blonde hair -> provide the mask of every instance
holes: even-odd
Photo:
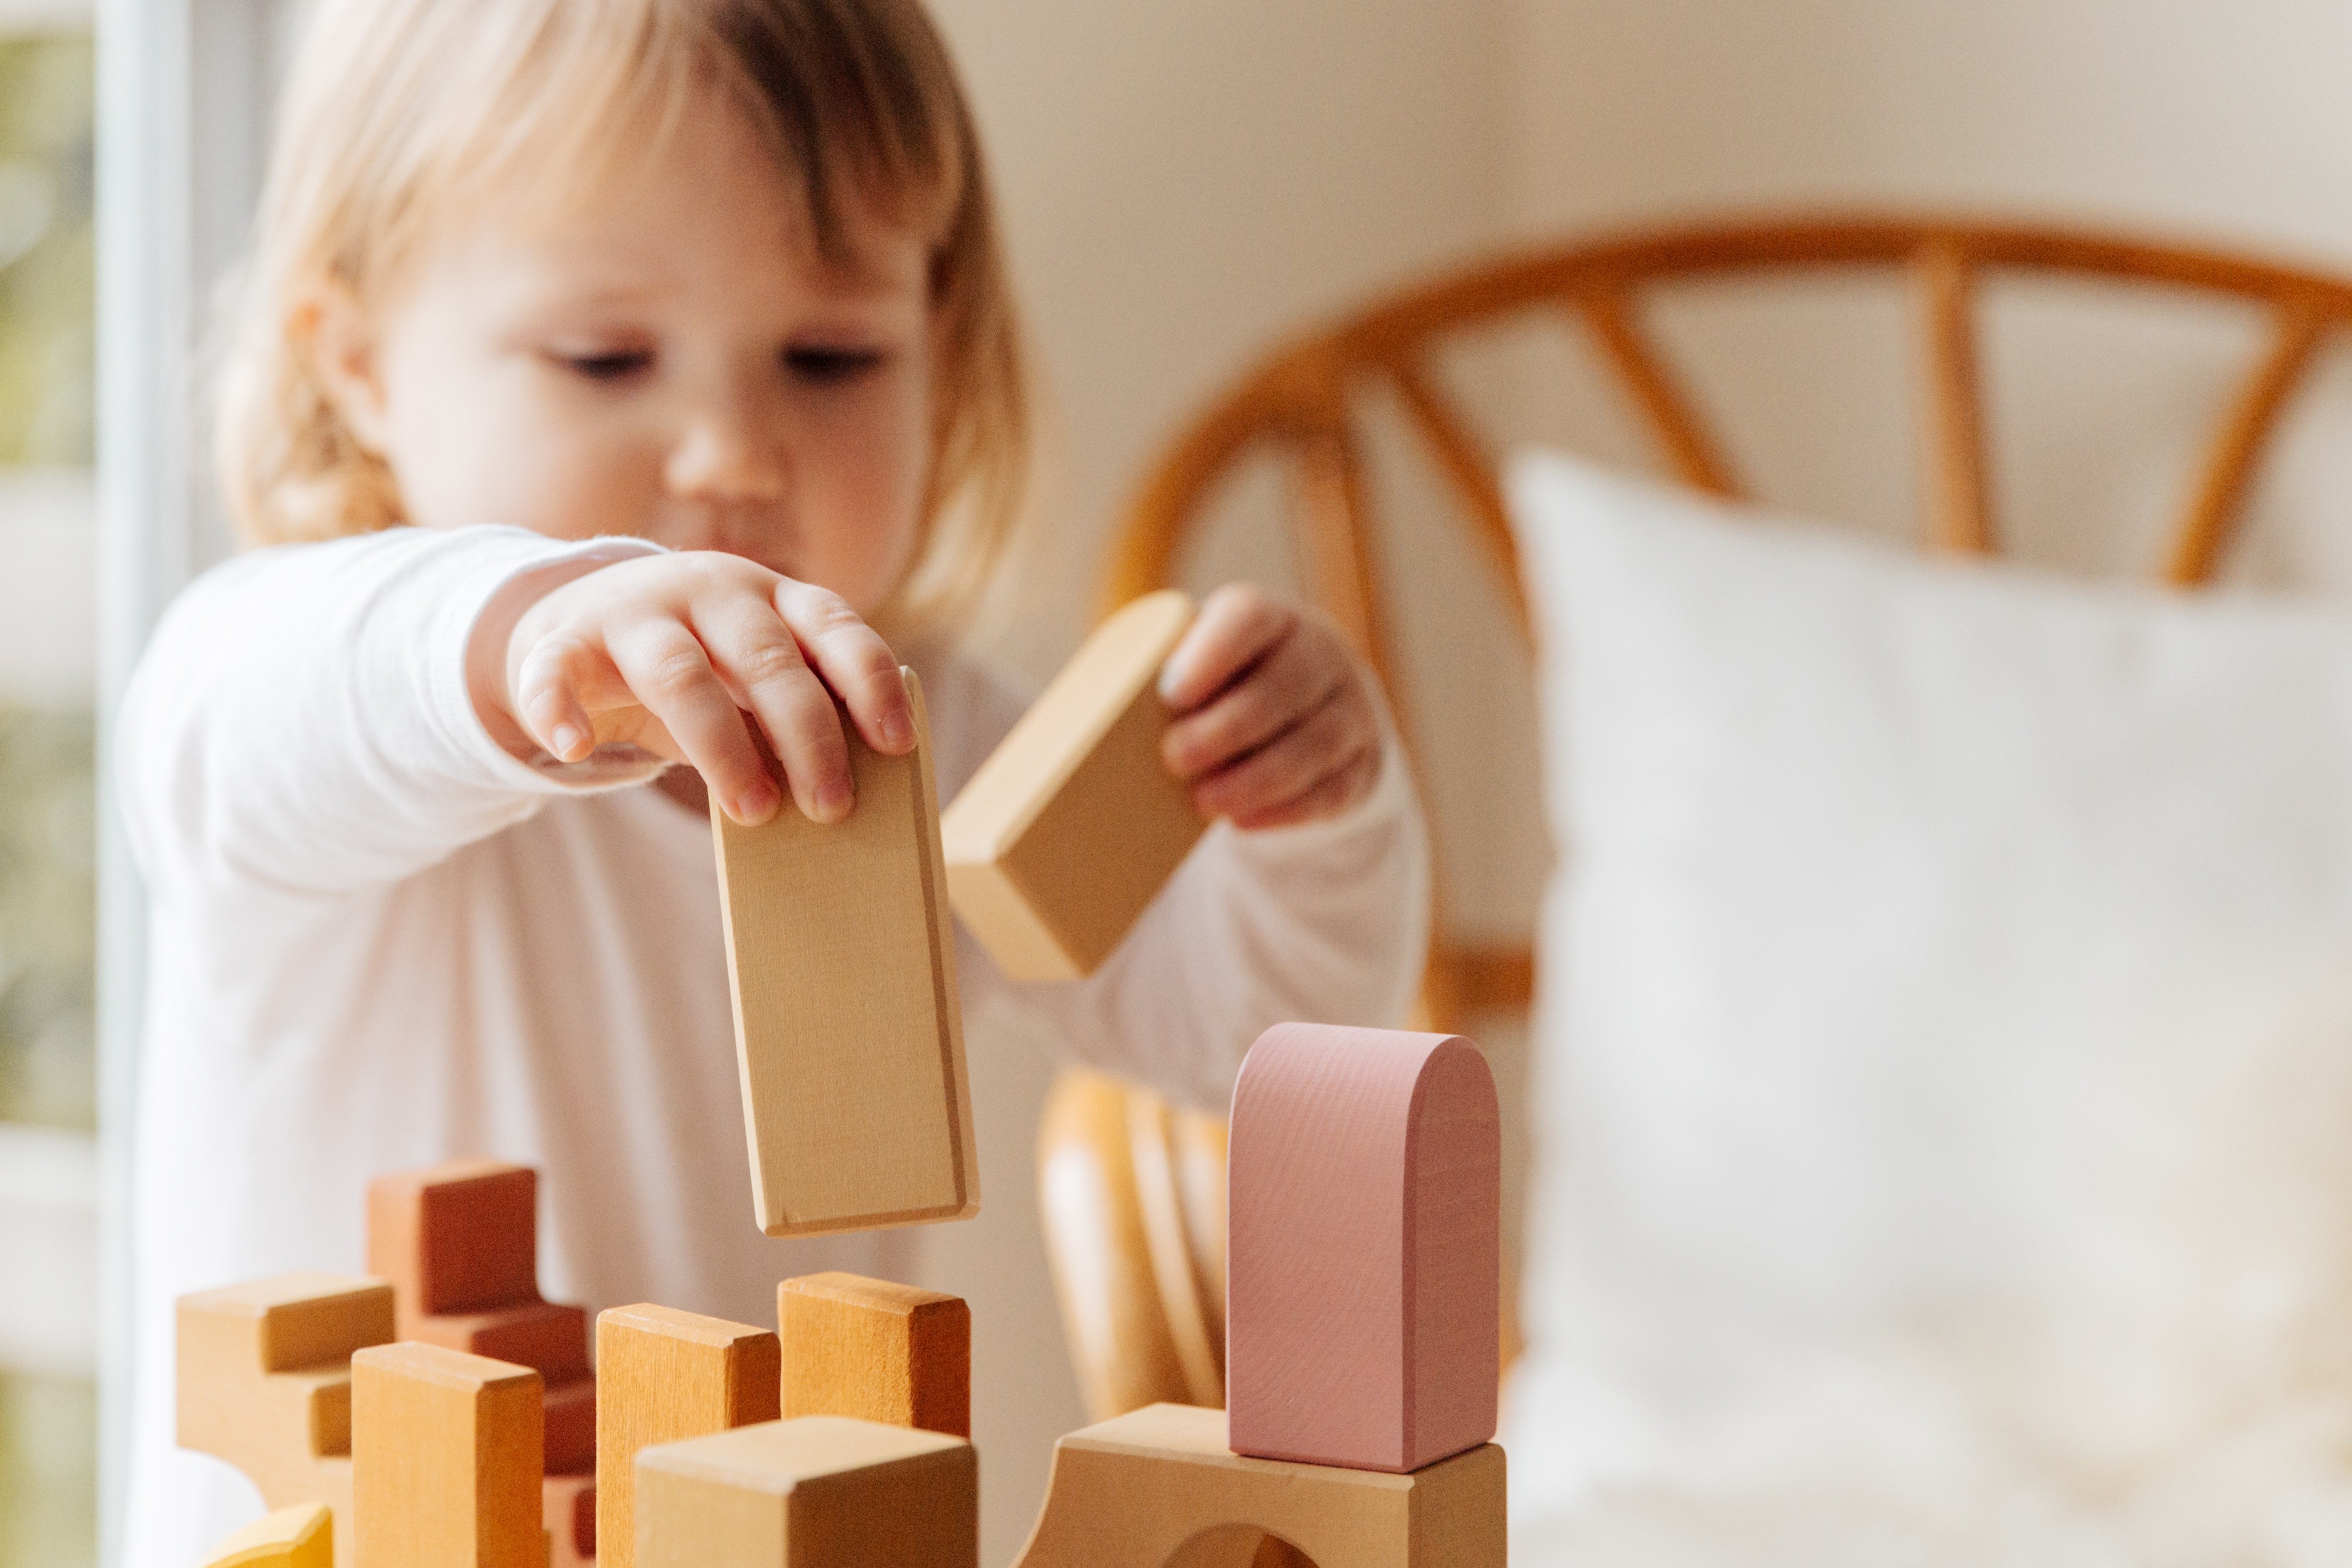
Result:
[[[728,89],[752,113],[800,188],[819,250],[831,261],[853,256],[856,221],[877,211],[929,235],[935,343],[929,490],[916,558],[890,608],[891,620],[911,630],[946,622],[971,604],[1003,551],[1024,498],[1030,433],[1019,334],[973,120],[942,43],[917,0],[315,0],[290,70],[253,253],[232,288],[216,381],[216,463],[234,517],[249,542],[281,543],[365,533],[405,520],[392,472],[346,427],[317,371],[301,311],[323,286],[343,289],[364,306],[383,298],[436,217],[520,168],[589,171],[667,132],[689,94]]]

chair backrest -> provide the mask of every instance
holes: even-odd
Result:
[[[1717,437],[1643,321],[1643,289],[1663,282],[1833,270],[1898,271],[1911,279],[1924,352],[1925,541],[1937,549],[1980,554],[1999,548],[1998,510],[1988,483],[1978,344],[1979,285],[1991,274],[2056,275],[2221,296],[2265,310],[2271,338],[2222,414],[2160,567],[2165,580],[2186,587],[2208,581],[2232,536],[2279,418],[2330,332],[2352,319],[2352,281],[2219,252],[2053,227],[1926,217],[1840,217],[1687,226],[1549,249],[1468,268],[1418,286],[1292,340],[1216,399],[1152,468],[1120,531],[1102,595],[1104,611],[1174,581],[1213,486],[1240,462],[1269,449],[1284,456],[1292,479],[1291,529],[1306,595],[1337,621],[1402,704],[1396,631],[1379,567],[1363,434],[1350,411],[1368,386],[1387,386],[1449,489],[1470,532],[1502,579],[1523,632],[1528,618],[1496,465],[1473,426],[1441,391],[1433,355],[1451,337],[1505,319],[1549,308],[1580,321],[1615,381],[1683,482],[1729,498],[1746,495]],[[1154,1397],[1201,1402],[1206,1381],[1169,1346],[1197,1336],[1206,1272],[1180,1277],[1173,1247],[1095,1269],[1087,1285],[1064,1260],[1117,1258],[1118,1246],[1079,1204],[1054,1201],[1052,1161],[1074,1170],[1078,1129],[1128,1123],[1104,1101],[1088,1122],[1066,1105],[1120,1092],[1093,1079],[1057,1098],[1041,1139],[1049,1244],[1082,1383],[1099,1418]],[[1525,1007],[1533,983],[1530,951],[1457,943],[1436,929],[1424,976],[1424,1009],[1432,1027],[1449,1028],[1476,1011]],[[1176,1194],[1142,1192],[1159,1177],[1125,1151],[1097,1143],[1087,1154],[1100,1167],[1129,1164],[1139,1213],[1181,1211]],[[1135,1284],[1132,1301],[1114,1308],[1101,1283],[1117,1274]],[[1152,1304],[1145,1280],[1163,1284],[1166,1305]],[[1111,1221],[1143,1239],[1144,1219]],[[1398,713],[1411,751],[1413,716]]]

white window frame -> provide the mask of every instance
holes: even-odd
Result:
[[[163,605],[196,573],[226,553],[230,538],[202,461],[197,404],[201,340],[217,284],[244,246],[260,180],[283,0],[94,0],[98,57],[98,393],[100,894],[99,1060],[100,1563],[110,1568],[121,1560],[133,1364],[131,1199],[146,940],[145,896],[127,845],[113,787],[114,722],[130,674]]]

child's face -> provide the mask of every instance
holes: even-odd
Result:
[[[919,236],[877,223],[865,225],[854,276],[817,258],[802,206],[750,120],[714,95],[688,111],[660,159],[629,160],[556,216],[520,224],[488,211],[427,245],[395,296],[372,313],[330,300],[318,319],[321,368],[353,433],[391,465],[410,521],[432,528],[502,521],[562,538],[629,533],[682,549],[723,549],[837,592],[868,614],[897,587],[914,553],[930,455],[928,250]]]

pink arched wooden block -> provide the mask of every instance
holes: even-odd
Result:
[[[1247,1056],[1234,1095],[1230,1155],[1227,1402],[1233,1450],[1255,1457],[1392,1472],[1408,1472],[1487,1441],[1496,1432],[1499,1373],[1499,1113],[1492,1076],[1475,1046],[1459,1037],[1293,1023],[1268,1029]]]

